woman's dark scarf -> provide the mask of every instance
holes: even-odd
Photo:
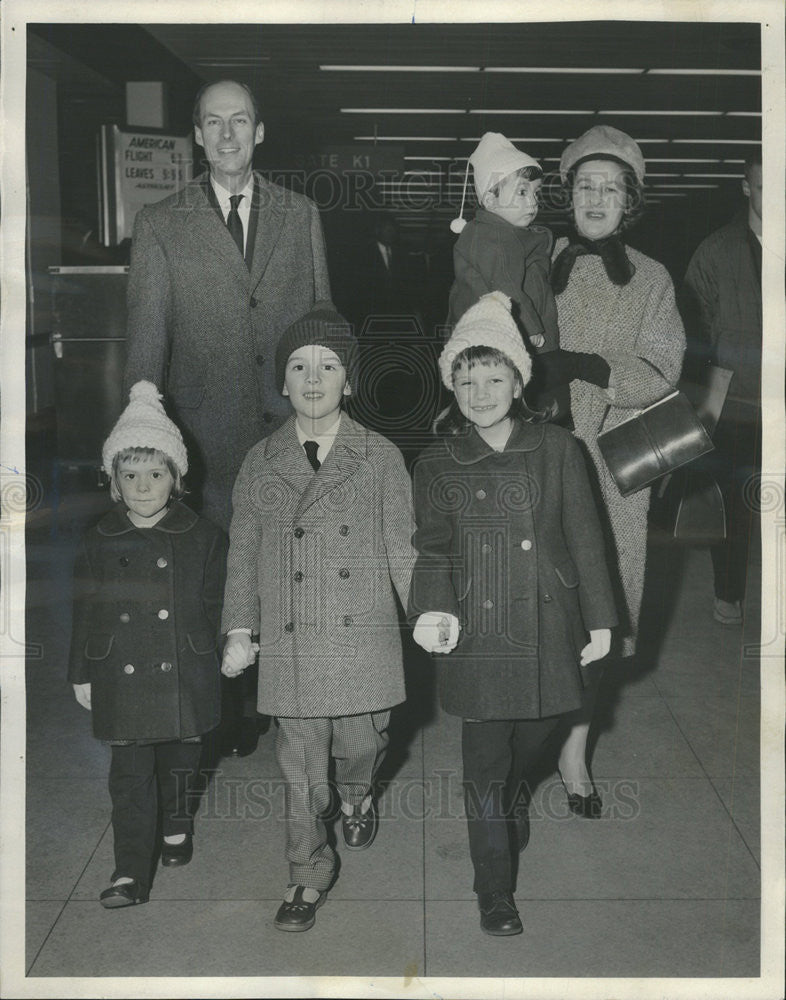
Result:
[[[565,290],[577,257],[586,254],[599,255],[603,263],[607,276],[614,285],[623,286],[629,283],[635,272],[635,267],[627,256],[625,244],[618,232],[600,240],[591,240],[579,234],[574,227],[568,231],[568,245],[560,252],[551,269],[551,284],[554,294],[558,295]]]

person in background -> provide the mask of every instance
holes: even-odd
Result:
[[[192,486],[189,503],[225,530],[229,527],[232,485],[248,448],[284,423],[289,413],[274,378],[274,348],[283,331],[319,299],[330,297],[322,228],[316,206],[306,198],[271,183],[252,170],[253,151],[265,138],[257,102],[247,86],[229,79],[205,85],[196,96],[193,115],[195,142],[204,152],[208,167],[177,194],[142,209],[135,219],[128,290],[126,389],[141,379],[152,381],[165,396],[171,416],[183,431],[192,459]],[[221,747],[225,755],[245,755],[256,747],[256,735],[243,726],[243,683],[225,681]]]
[[[692,254],[679,299],[689,333],[690,362],[699,367],[707,361],[733,371],[729,392],[714,436],[715,452],[704,462],[715,473],[724,495],[727,520],[727,539],[711,549],[714,574],[714,620],[725,626],[738,626],[742,623],[750,540],[756,521],[750,495],[746,496],[746,486],[761,472],[762,246],[762,163],[760,146],[747,158],[741,187],[747,202],[728,223],[707,237]]]
[[[158,846],[163,867],[188,865],[194,852],[188,795],[198,769],[202,736],[219,725],[220,709],[218,642],[226,556],[226,534],[180,502],[189,461],[180,431],[165,415],[156,386],[143,380],[131,388],[130,401],[103,446],[103,465],[117,506],[85,533],[75,564],[73,624],[68,676],[79,704],[92,712],[93,734],[111,746],[110,788],[115,864],[110,886],[99,895],[105,909],[147,903]],[[156,835],[160,821],[162,841]]]
[[[560,172],[571,205],[572,223],[567,236],[556,240],[551,276],[558,312],[561,348],[555,353],[554,376],[568,381],[575,436],[582,442],[590,463],[591,479],[606,530],[607,554],[621,619],[609,656],[622,659],[634,655],[644,586],[650,490],[645,488],[626,498],[621,495],[608,470],[596,442],[599,434],[674,391],[681,371],[685,337],[670,278],[664,266],[627,245],[624,234],[643,212],[645,164],[639,145],[626,133],[606,125],[595,126],[567,146],[561,157]],[[585,691],[582,707],[570,717],[570,731],[558,759],[570,809],[580,817],[599,818],[603,804],[587,768],[586,748],[601,672],[599,668]]]

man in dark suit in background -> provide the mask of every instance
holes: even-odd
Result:
[[[762,164],[760,147],[746,161],[742,190],[748,202],[730,222],[708,236],[695,251],[686,272],[681,304],[689,338],[689,363],[709,361],[734,371],[729,391],[714,437],[715,451],[710,459],[726,501],[727,540],[712,549],[715,595],[713,617],[721,624],[734,627],[742,623],[750,537],[756,522],[754,515],[755,476],[761,472],[762,254]]]
[[[281,425],[290,411],[275,380],[273,359],[278,338],[289,325],[330,294],[321,222],[315,205],[306,198],[274,185],[252,170],[254,149],[265,137],[257,103],[247,86],[227,79],[202,87],[196,98],[193,119],[196,143],[204,149],[208,169],[176,194],[142,209],[135,220],[128,291],[127,361],[124,382],[126,391],[141,378],[154,382],[164,395],[171,415],[184,433],[193,470],[188,501],[226,530],[231,518],[231,491],[242,460],[251,446]],[[242,680],[226,681],[221,743],[226,754],[243,755],[255,746],[257,737],[242,739]]]

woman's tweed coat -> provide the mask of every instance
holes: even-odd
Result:
[[[413,530],[411,484],[399,450],[388,441],[342,414],[338,435],[320,470],[315,474],[296,435],[294,417],[248,453],[235,484],[222,629],[249,628],[260,635],[258,711],[280,717],[331,717],[385,710],[405,699],[399,620],[394,593],[406,604],[415,557],[411,542]]]
[[[445,438],[426,449],[415,464],[416,547],[418,554],[408,611],[411,622],[423,611],[442,611],[458,616],[463,628],[455,651],[436,657],[440,700],[446,712],[471,719],[538,718],[567,712],[580,706],[584,683],[579,661],[588,630],[615,626],[617,618],[604,561],[604,545],[580,448],[567,430],[553,425],[534,425],[517,421],[503,453],[492,450],[473,429],[466,435]]]
[[[608,557],[622,620],[612,650],[612,655],[630,655],[634,652],[644,583],[650,490],[646,488],[627,498],[622,497],[610,476],[596,443],[599,432],[614,426],[671,392],[679,379],[686,339],[675,301],[673,285],[665,267],[628,246],[627,253],[636,270],[629,284],[617,287],[608,278],[600,257],[592,254],[577,257],[566,288],[557,298],[561,348],[568,350],[600,354],[610,365],[610,381],[606,390],[579,379],[571,383],[571,406],[576,436],[584,443],[594,468],[594,486],[607,537]],[[556,242],[554,257],[567,245],[564,237]]]
[[[139,529],[132,524],[120,503],[84,534],[75,563],[73,624],[68,678],[71,683],[91,683],[93,732],[97,738],[112,741],[166,741],[198,736],[214,728],[220,720],[220,676],[217,647],[227,545],[225,533],[181,503],[175,502],[161,521],[151,528]]]

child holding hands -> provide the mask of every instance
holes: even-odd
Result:
[[[276,754],[285,782],[289,884],[273,923],[277,929],[290,932],[308,931],[337,874],[337,856],[328,842],[324,816],[331,804],[328,772],[331,756],[335,759],[335,781],[341,801],[343,841],[348,850],[368,849],[376,835],[378,822],[372,783],[387,746],[390,709],[405,698],[399,625],[394,593],[406,604],[414,561],[411,486],[400,451],[382,436],[364,428],[342,412],[342,400],[357,389],[357,345],[348,322],[328,303],[319,303],[285,332],[276,350],[276,379],[294,409],[289,421],[247,453],[234,488],[223,627],[228,636],[221,670],[234,677],[255,659],[251,635],[259,632],[258,711],[277,717]]]
[[[144,380],[131,387],[129,403],[103,446],[103,462],[117,506],[84,534],[75,565],[73,630],[68,674],[78,702],[92,713],[94,735],[111,745],[110,787],[115,864],[110,886],[99,895],[104,908],[118,908],[148,902],[159,815],[162,827],[161,862],[168,867],[188,864],[193,854],[192,826],[187,797],[199,764],[202,735],[217,726],[220,718],[220,679],[217,646],[226,554],[226,535],[180,502],[188,459],[179,429],[166,417],[156,386]]]
[[[426,449],[416,461],[414,475],[417,561],[413,576],[408,615],[415,624],[414,638],[427,652],[442,653],[437,663],[438,692],[444,710],[463,719],[462,750],[469,843],[483,931],[492,935],[516,935],[523,930],[513,897],[514,854],[526,845],[529,824],[517,798],[532,758],[563,715],[578,707],[590,664],[606,655],[616,618],[599,524],[580,448],[567,429],[529,421],[521,398],[531,373],[531,362],[503,292],[486,294],[462,316],[439,358],[442,381],[455,397],[436,423],[440,440]]]

